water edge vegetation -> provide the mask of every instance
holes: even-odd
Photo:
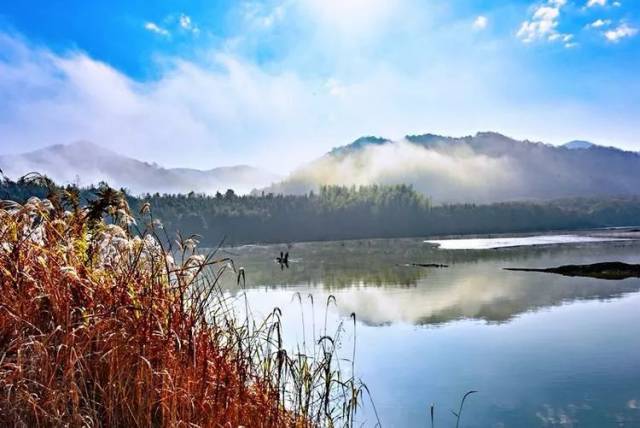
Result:
[[[245,272],[215,251],[200,253],[193,237],[179,237],[175,245],[154,220],[150,205],[144,203],[139,214],[146,222],[135,222],[124,194],[103,186],[92,201],[82,207],[77,189],[56,187],[46,177],[31,176],[28,183],[47,188],[47,199],[32,197],[22,204],[2,199],[0,214],[0,422],[7,426],[89,425],[94,426],[251,426],[262,427],[353,426],[357,407],[368,391],[365,385],[353,376],[353,358],[351,374],[340,369],[337,348],[342,325],[332,335],[325,324],[318,341],[289,352],[282,341],[280,314],[278,307],[264,321],[238,317],[219,284],[223,275],[234,275],[241,285]]]

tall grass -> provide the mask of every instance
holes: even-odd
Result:
[[[40,176],[31,177],[49,187],[48,199],[32,198],[23,204],[0,200],[0,426],[144,426],[261,427],[354,426],[356,410],[366,389],[352,373],[346,378],[339,366],[335,337],[324,334],[297,352],[288,352],[282,339],[280,310],[276,308],[264,321],[251,318],[247,300],[244,316],[239,316],[221,286],[221,279],[231,275],[243,286],[244,271],[235,267],[231,259],[218,256],[219,252],[200,253],[195,237],[179,237],[175,243],[166,236],[147,204],[142,207],[137,225],[122,193],[103,186],[93,201],[82,207],[76,190],[59,188]]]

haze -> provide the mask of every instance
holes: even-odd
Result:
[[[207,169],[225,165],[249,164],[284,174],[338,146],[368,134],[400,139],[403,134],[431,132],[451,136],[471,135],[480,130],[497,131],[513,137],[560,144],[577,138],[637,151],[640,90],[639,8],[634,2],[572,0],[461,2],[403,0],[362,2],[272,0],[210,3],[169,1],[155,7],[118,2],[101,5],[76,3],[73,15],[50,3],[33,7],[27,2],[9,2],[0,7],[0,147],[2,154],[24,152],[52,145],[87,140],[128,156],[166,166]]]

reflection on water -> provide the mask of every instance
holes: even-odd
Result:
[[[423,242],[435,245],[440,249],[449,250],[462,250],[466,249],[475,250],[491,249],[524,246],[532,246],[562,244],[570,244],[600,242],[617,241],[622,239],[607,237],[601,237],[577,235],[540,235],[538,236],[514,237],[488,238],[458,239],[428,240]]]
[[[518,314],[531,310],[583,299],[608,299],[639,290],[640,281],[609,282],[580,278],[552,277],[548,274],[503,271],[503,268],[516,266],[543,267],[565,264],[583,264],[599,261],[635,261],[640,250],[640,243],[632,241],[605,245],[562,246],[542,249],[536,248],[522,248],[498,251],[448,251],[436,250],[415,240],[377,240],[334,243],[298,244],[291,248],[292,262],[289,271],[281,271],[270,255],[278,251],[278,246],[244,247],[230,250],[247,272],[247,286],[251,288],[260,287],[293,289],[310,288],[317,294],[330,293],[340,297],[338,305],[340,312],[347,315],[354,311],[362,322],[373,324],[387,324],[395,322],[406,322],[416,324],[438,324],[457,319],[470,318],[496,322],[506,321]],[[409,265],[411,263],[426,263],[447,264],[449,268],[427,268]]]
[[[337,324],[352,312],[357,313],[357,368],[373,392],[384,426],[425,426],[427,405],[435,402],[441,426],[450,426],[450,410],[467,389],[481,390],[468,402],[464,427],[506,426],[640,426],[640,340],[636,329],[640,322],[640,280],[608,281],[586,278],[572,278],[541,273],[507,272],[502,267],[542,267],[610,261],[637,263],[640,258],[640,242],[577,243],[562,246],[456,251],[438,250],[418,239],[295,244],[288,249],[291,255],[290,269],[282,271],[273,260],[284,246],[246,246],[228,250],[247,273],[247,292],[255,315],[264,315],[277,305],[283,310],[290,340],[300,340],[300,316],[304,316],[307,335],[323,322],[324,303],[329,295],[335,295],[338,306],[329,308],[330,322]],[[425,268],[406,265],[413,263],[449,264],[449,268]],[[347,327],[342,339],[347,345],[354,335]],[[370,421],[370,410],[363,409],[362,421]],[[230,280],[228,287],[231,294],[240,292]],[[302,304],[291,297],[298,291],[303,298]],[[315,308],[309,304],[311,294],[316,302]]]

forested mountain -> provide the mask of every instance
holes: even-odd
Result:
[[[253,189],[266,186],[280,179],[277,175],[252,167],[243,165],[202,170],[183,168],[167,168],[123,156],[100,146],[89,142],[77,142],[65,145],[55,145],[24,154],[0,156],[0,167],[6,175],[14,179],[33,171],[45,174],[60,183],[74,183],[86,186],[103,181],[116,188],[125,187],[135,194],[147,192],[186,193],[190,191],[212,193],[232,188],[239,192],[247,192]]]
[[[579,197],[627,196],[640,194],[640,154],[597,145],[583,141],[573,141],[562,146],[515,140],[497,133],[485,132],[461,138],[446,137],[432,134],[410,135],[398,141],[375,137],[363,137],[349,145],[337,148],[320,158],[300,168],[279,184],[266,188],[267,193],[303,194],[327,185],[409,184],[422,194],[430,196],[434,202],[490,202],[514,200],[546,200],[558,198]]]

